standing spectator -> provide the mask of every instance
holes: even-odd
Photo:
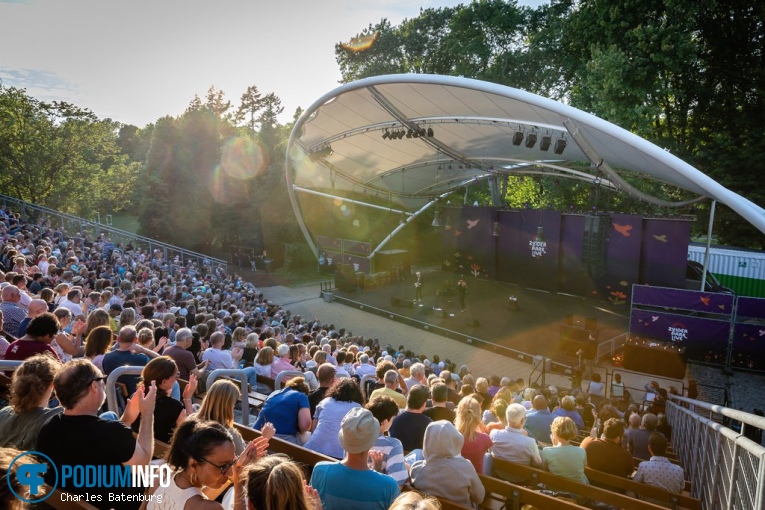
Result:
[[[399,494],[398,485],[393,478],[370,469],[368,463],[369,452],[377,440],[379,433],[380,425],[369,410],[362,408],[353,408],[342,420],[339,441],[345,453],[342,462],[320,462],[315,465],[312,474],[310,485],[317,490],[323,504],[324,510],[344,510],[350,508],[361,510],[387,510]]]
[[[153,415],[156,389],[153,385],[145,397],[141,392],[134,402],[143,420],[137,438],[133,437],[133,430],[118,421],[101,420],[97,415],[105,400],[105,377],[89,360],[79,359],[69,363],[55,376],[54,383],[56,395],[64,408],[64,412],[52,418],[40,431],[37,449],[50,458],[55,465],[84,465],[105,466],[146,465],[151,461],[153,450]],[[75,494],[101,495],[101,503],[95,503],[99,508],[132,509],[135,505],[129,502],[108,502],[108,495],[113,489],[97,487],[72,487],[68,490]],[[46,481],[52,486],[55,482],[55,471],[47,470]],[[132,489],[123,489],[126,494],[143,494],[144,488],[139,487]]]
[[[304,447],[334,458],[341,459],[343,455],[343,450],[337,438],[340,430],[340,424],[344,416],[352,409],[363,405],[363,398],[355,380],[350,378],[340,380],[327,391],[326,396],[317,406],[312,423],[310,439],[305,443]]]
[[[464,398],[457,407],[456,426],[457,430],[461,433],[464,439],[464,443],[461,452],[462,456],[470,461],[478,474],[483,474],[484,466],[484,458],[486,454],[492,446],[492,441],[488,434],[484,433],[484,428],[481,419],[481,407],[477,400],[473,398]]]
[[[464,438],[452,424],[445,420],[430,423],[425,431],[424,446],[425,460],[415,462],[412,467],[411,476],[413,486],[426,493],[453,501],[466,506],[477,505],[483,501],[485,494],[484,488],[472,463],[460,455],[464,442]]]
[[[426,428],[433,421],[423,414],[429,394],[427,387],[420,385],[415,385],[410,390],[407,399],[407,406],[404,411],[395,418],[389,431],[391,436],[399,439],[402,443],[405,451],[409,451],[422,448]]]
[[[682,493],[685,486],[685,478],[683,469],[679,466],[672,464],[666,456],[667,442],[665,438],[659,433],[655,433],[650,436],[648,445],[651,455],[650,460],[640,463],[633,479],[636,482],[648,484],[665,490],[672,493]]]
[[[552,431],[551,437],[553,446],[544,448],[541,455],[545,469],[558,476],[566,478],[585,484],[590,484],[584,473],[587,462],[587,455],[585,450],[577,446],[571,445],[570,441],[576,438],[578,434],[578,428],[571,418],[565,417],[557,417],[553,422],[551,427]]]
[[[27,315],[27,311],[18,305],[21,297],[19,289],[13,285],[6,285],[0,294],[2,298],[2,303],[0,303],[0,309],[3,313],[4,318],[3,327],[3,331],[12,336],[18,338],[19,336],[18,330],[21,323]]]
[[[108,375],[117,368],[125,365],[142,367],[149,363],[149,356],[143,352],[139,353],[132,352],[136,345],[137,335],[136,329],[132,326],[125,326],[119,330],[117,349],[107,353],[104,357],[102,362],[106,375]],[[134,375],[123,375],[117,380],[127,386],[128,397],[135,392],[138,381],[138,376]]]
[[[391,476],[401,488],[410,477],[405,463],[403,446],[398,439],[386,435],[394,419],[398,415],[399,409],[395,402],[387,396],[379,396],[371,398],[366,407],[380,423],[379,435],[369,456],[374,460],[374,469],[379,472]]]
[[[605,421],[603,433],[601,438],[586,437],[579,446],[585,450],[587,458],[587,467],[621,477],[629,477],[634,469],[634,462],[632,456],[622,445],[622,441],[624,433],[624,423],[620,420],[613,417]]]

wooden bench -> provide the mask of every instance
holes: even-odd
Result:
[[[524,505],[530,505],[541,510],[576,509],[586,508],[574,503],[538,492],[532,489],[514,484],[503,480],[484,475],[479,475],[486,493],[484,500],[479,506],[480,509],[492,510],[509,509],[520,509]]]
[[[678,494],[669,492],[660,488],[645,484],[636,482],[630,479],[591,469],[586,467],[585,474],[590,481],[598,485],[607,487],[613,490],[626,491],[630,492],[641,498],[645,497],[664,502],[672,509],[676,509],[701,510],[701,503],[699,499],[693,498],[686,494]]]
[[[655,510],[664,507],[605,489],[581,483],[555,475],[549,472],[523,465],[495,458],[494,463],[495,470],[530,481],[533,486],[542,483],[554,490],[572,493],[583,498],[615,506],[623,510]]]

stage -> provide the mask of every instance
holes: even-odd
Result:
[[[544,292],[509,284],[469,277],[465,277],[468,287],[465,311],[461,309],[455,285],[460,275],[438,270],[424,271],[423,299],[421,303],[415,302],[414,269],[410,275],[399,281],[377,283],[368,277],[358,281],[355,290],[333,292],[340,302],[361,308],[370,307],[381,313],[388,312],[423,324],[433,331],[465,341],[448,332],[454,332],[465,337],[472,337],[533,356],[540,355],[562,364],[574,366],[579,362],[575,352],[579,349],[570,342],[582,338],[585,343],[594,327],[596,341],[602,342],[628,331],[629,321],[629,309],[627,305],[614,305],[607,301]],[[564,330],[564,346],[561,345],[561,328],[568,325]],[[447,284],[453,292],[444,295]],[[395,348],[399,345],[395,341],[391,341]],[[406,339],[401,339],[401,344],[406,344]]]

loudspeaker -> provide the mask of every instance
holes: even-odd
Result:
[[[582,250],[582,259],[583,265],[587,270],[591,277],[598,278],[605,274],[606,266],[606,253],[611,227],[611,218],[607,215],[589,215],[585,217]]]
[[[597,328],[597,319],[594,317],[586,317],[585,320],[585,329],[589,331],[595,331]]]
[[[567,325],[572,326],[574,323],[574,314],[566,314],[564,322]]]

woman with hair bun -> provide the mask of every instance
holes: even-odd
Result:
[[[24,451],[35,450],[40,429],[54,416],[62,412],[62,407],[51,408],[47,407],[53,390],[53,380],[63,365],[51,356],[43,354],[39,354],[26,359],[14,372],[10,388],[10,405],[0,410],[0,447],[12,446]]]
[[[246,498],[248,510],[322,510],[322,505],[317,491],[307,485],[302,468],[283,454],[264,456],[246,469],[243,475],[246,485]]]

